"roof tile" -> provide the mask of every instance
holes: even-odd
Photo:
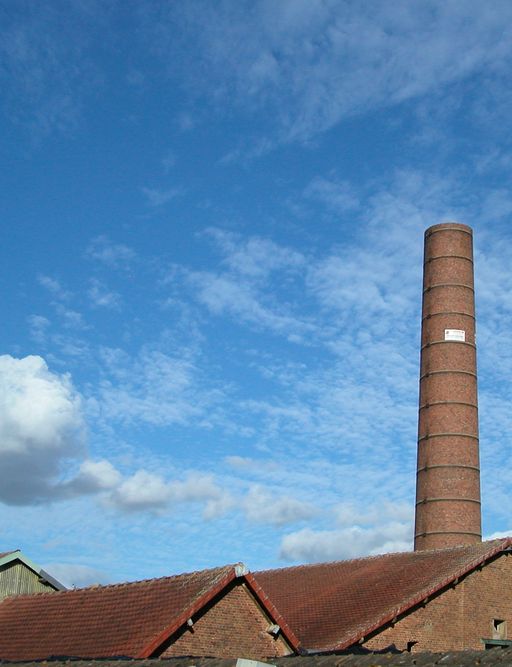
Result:
[[[257,572],[254,576],[298,638],[302,646],[310,650],[325,651],[340,650],[353,644],[397,615],[404,612],[494,555],[511,546],[512,537],[473,545],[439,550],[398,553],[323,564],[307,565]]]
[[[56,656],[91,658],[120,656],[141,657],[145,648],[152,645],[172,623],[231,575],[234,576],[234,565],[174,576],[129,583],[11,597],[0,603],[0,660],[33,660]]]

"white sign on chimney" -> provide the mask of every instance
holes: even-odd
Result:
[[[465,342],[465,331],[456,329],[445,329],[444,338],[445,341],[452,341]]]

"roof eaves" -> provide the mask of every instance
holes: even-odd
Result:
[[[300,654],[306,653],[301,645],[299,640],[290,627],[285,619],[272,602],[268,596],[252,574],[248,572],[243,578],[251,591],[270,616],[279,626],[286,640],[293,650]]]
[[[366,636],[374,632],[397,617],[403,614],[426,599],[448,586],[459,578],[469,573],[499,553],[504,552],[512,547],[512,537],[503,539],[496,546],[478,557],[474,559],[451,575],[432,587],[411,598],[401,606],[392,610],[376,622],[370,626],[366,626],[357,633],[348,639],[342,641],[331,647],[325,647],[316,651],[336,651],[343,650],[357,643]]]
[[[6,552],[1,553],[0,556],[0,566],[6,564],[19,557],[21,553],[19,549],[18,550],[14,550]]]
[[[144,659],[148,658],[168,639],[193,616],[209,602],[228,585],[237,578],[236,566],[232,566],[223,577],[222,577],[210,587],[202,594],[197,597],[191,605],[190,605],[177,617],[154,639],[135,656],[136,659]]]

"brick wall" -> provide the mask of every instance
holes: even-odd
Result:
[[[181,656],[210,656],[228,658],[242,657],[254,659],[287,655],[291,651],[281,636],[275,638],[266,631],[272,622],[247,588],[245,584],[236,582],[232,585],[226,594],[215,600],[198,616],[193,618],[194,623],[192,628],[181,628],[170,640],[159,655],[163,658]]]
[[[504,553],[478,570],[474,571],[453,587],[449,588],[395,623],[364,643],[365,647],[372,650],[380,650],[394,646],[400,650],[407,650],[407,642],[418,642],[410,649],[415,652],[424,651],[445,651],[469,649],[484,649],[481,639],[493,639],[493,619],[506,621],[507,634],[505,639],[512,639],[512,556]]]

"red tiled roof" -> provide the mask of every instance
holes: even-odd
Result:
[[[234,565],[170,577],[123,584],[93,587],[66,591],[25,595],[7,598],[0,605],[0,660],[33,660],[56,656],[79,657],[85,658],[122,656],[143,658],[148,657],[172,634],[237,576]]]
[[[301,566],[258,572],[253,575],[284,617],[304,648],[313,651],[326,651],[341,650],[354,644],[362,638],[499,553],[512,546],[512,537],[473,545],[439,550],[400,553],[322,564]]]

